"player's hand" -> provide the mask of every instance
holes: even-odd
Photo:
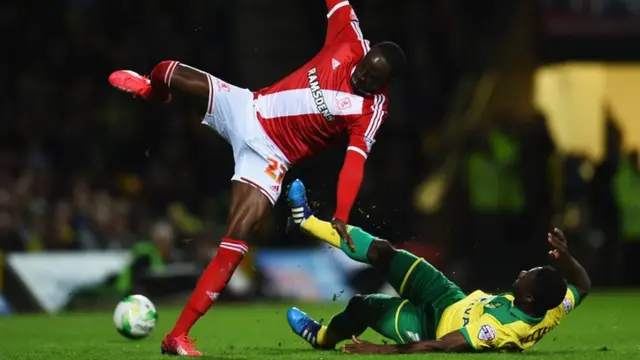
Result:
[[[569,255],[568,247],[566,238],[563,232],[559,228],[554,228],[548,235],[548,243],[552,246],[552,250],[549,251],[549,255],[556,260],[560,259]]]
[[[352,340],[354,344],[372,344],[371,342],[364,340],[359,339],[356,335],[352,335]]]
[[[343,352],[347,354],[390,354],[395,353],[395,349],[392,347],[376,344],[371,343],[367,341],[360,340],[359,338],[354,335],[352,338],[353,343],[349,344],[345,344],[343,347]]]
[[[331,220],[331,223],[333,228],[337,231],[339,236],[346,241],[348,246],[351,251],[351,252],[355,252],[355,247],[352,239],[347,230],[346,225],[342,220],[335,218]]]

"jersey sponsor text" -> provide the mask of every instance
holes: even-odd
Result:
[[[315,103],[320,114],[328,121],[334,121],[334,117],[330,112],[325,100],[324,95],[319,83],[317,74],[317,70],[314,66],[314,68],[310,69],[308,73],[309,86],[311,90]]]

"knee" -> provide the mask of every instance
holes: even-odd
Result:
[[[225,237],[237,240],[248,241],[252,234],[256,232],[259,226],[259,220],[249,221],[241,221],[233,223],[228,228]]]
[[[259,225],[259,218],[252,214],[248,214],[245,212],[242,216],[238,216],[232,212],[225,236],[226,238],[230,238],[236,240],[248,241],[252,234],[255,233]]]
[[[367,255],[369,262],[373,265],[377,267],[384,267],[388,266],[393,258],[397,252],[397,249],[386,240],[376,239],[371,244],[368,250]]]
[[[239,187],[234,186],[232,193],[232,204],[227,228],[226,237],[239,240],[247,241],[258,229],[262,221],[265,217],[271,207],[271,202],[258,190],[248,185]]]
[[[206,73],[187,66],[183,66],[181,63],[173,67],[175,68],[169,74],[171,85],[176,87],[188,93],[205,97],[209,97],[209,81]],[[166,63],[171,63],[168,61],[163,61],[155,67],[157,68]]]

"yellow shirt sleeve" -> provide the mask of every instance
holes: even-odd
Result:
[[[568,285],[566,298],[571,298],[571,301],[572,299],[574,305],[573,308],[577,307],[581,302],[582,300],[580,297],[579,293],[576,288],[572,285]]]
[[[461,328],[460,331],[470,346],[476,350],[487,350],[491,349],[496,350],[513,350],[522,349],[522,345],[517,335],[513,330],[502,324],[492,316],[488,314],[483,314],[480,318]]]

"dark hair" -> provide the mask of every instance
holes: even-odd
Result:
[[[534,298],[533,309],[536,313],[541,314],[560,305],[565,297],[567,289],[567,284],[565,280],[553,267],[546,266],[538,270],[532,282],[531,294]]]
[[[392,76],[396,76],[402,72],[405,66],[406,58],[403,50],[395,43],[387,41],[374,45],[378,48],[385,59],[390,66],[392,71]]]

